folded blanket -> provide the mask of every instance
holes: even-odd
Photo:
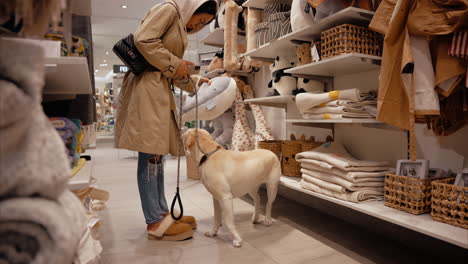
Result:
[[[0,38],[0,74],[4,78],[0,78],[0,139],[1,143],[0,152],[0,197],[28,196],[33,195],[54,199],[58,198],[65,188],[70,175],[70,165],[67,159],[65,146],[60,137],[44,113],[41,105],[42,95],[42,88],[44,84],[44,62],[42,57],[42,48],[31,44],[23,43],[13,39]]]
[[[315,114],[303,113],[302,115],[304,119],[322,119],[326,120],[329,119],[337,119],[356,118],[367,118],[365,119],[374,118],[375,117],[366,112],[358,113],[348,112],[350,113],[343,112],[342,114],[332,113]]]
[[[369,188],[373,189],[374,188],[379,188],[383,190],[384,182],[384,178],[377,178],[381,181],[368,181],[364,182],[356,183],[351,182],[339,176],[323,172],[310,170],[306,169],[301,169],[301,173],[303,174],[303,178],[307,180],[307,178],[311,177],[315,178],[341,186],[348,190],[353,191]],[[370,178],[374,180],[376,179]]]
[[[377,101],[375,99],[369,100],[357,101],[349,100],[345,100],[339,99],[341,100],[335,100],[319,105],[322,106],[343,106],[351,108],[362,108],[367,105],[377,105]]]
[[[388,170],[388,163],[386,162],[371,161],[359,160],[353,157],[349,154],[341,143],[335,142],[331,142],[323,144],[319,147],[311,151],[303,152],[296,155],[296,160],[301,163],[305,160],[317,160],[326,162],[333,166],[343,170],[346,170],[352,168],[356,168],[359,172],[359,167],[386,167],[384,170],[383,168],[375,170],[378,171]]]
[[[389,168],[383,167],[358,167],[352,169],[368,169],[372,171],[380,168],[389,170],[381,171],[369,172],[364,170],[362,171],[347,171],[336,168],[325,162],[312,160],[302,160],[301,167],[305,169],[310,170],[322,172],[333,175],[341,177],[353,183],[374,182],[384,181],[385,175],[389,173],[394,173],[394,170]]]
[[[377,200],[381,200],[383,196],[383,192],[381,192],[370,190],[365,190],[353,192],[341,193],[336,192],[325,189],[318,186],[312,183],[301,180],[300,184],[302,188],[336,198],[343,200],[357,203],[365,201]]]
[[[351,89],[347,90],[332,91],[327,93],[314,94],[310,93],[301,93],[296,96],[296,104],[298,109],[300,113],[304,113],[307,110],[325,103],[336,100],[341,99],[356,101],[360,101],[366,98],[361,97],[360,93],[358,89]]]
[[[62,202],[57,202],[40,198],[16,198],[0,201],[0,205],[0,250],[1,262],[12,263],[33,263],[38,264],[61,263],[71,263],[74,259],[83,228],[81,222],[80,217],[73,219],[73,215],[78,216],[79,212],[65,209],[62,205],[70,202],[71,198],[68,193]]]

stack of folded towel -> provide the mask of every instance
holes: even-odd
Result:
[[[41,47],[14,39],[0,38],[0,71],[4,78],[0,80],[0,142],[0,263],[73,263],[81,253],[81,238],[88,229],[85,209],[77,197],[67,189],[67,183],[70,176],[70,166],[65,146],[43,111],[41,104],[45,70]]]
[[[340,199],[352,202],[361,202],[371,200],[379,200],[383,198],[384,188],[384,178],[387,173],[393,172],[392,168],[388,167],[389,163],[383,162],[358,160],[350,155],[346,150],[342,144],[335,142],[329,142],[311,151],[299,153],[296,157],[297,161],[301,163],[301,168],[302,177],[301,186],[305,189],[309,190]]]
[[[375,118],[377,110],[376,105],[377,105],[376,96],[372,93],[362,93],[357,89],[348,89],[350,90],[333,91],[326,93],[312,94],[314,93],[301,93],[296,96],[296,104],[303,118],[308,119],[332,119],[355,118]]]

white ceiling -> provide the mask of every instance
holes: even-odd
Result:
[[[111,71],[114,64],[123,64],[112,52],[112,47],[116,42],[130,33],[134,32],[139,25],[140,21],[151,8],[151,7],[165,0],[92,0],[92,22],[94,62],[94,68],[98,70],[95,77],[104,77]],[[199,51],[209,51],[216,50],[216,48],[212,48],[201,45],[199,41],[207,32],[207,28],[196,35],[189,36],[189,46],[185,58],[196,62],[199,59],[197,55]],[[129,7],[125,9],[120,6],[125,4]],[[108,66],[100,66],[100,64],[107,64]]]

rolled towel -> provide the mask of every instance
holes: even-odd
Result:
[[[366,190],[354,192],[340,193],[328,190],[320,187],[312,183],[308,182],[304,180],[301,180],[300,184],[302,188],[315,192],[320,193],[325,195],[343,200],[357,203],[366,201],[377,200],[381,200],[383,196],[383,192],[374,191],[370,190]]]
[[[77,228],[77,220],[71,218],[71,212],[67,212],[61,203],[40,198],[13,198],[0,202],[0,238],[0,256],[8,263],[31,263],[38,264],[61,263],[71,263],[73,262],[83,228]],[[71,199],[69,195],[65,200]]]
[[[383,191],[384,183],[384,178],[376,178],[380,181],[371,181],[356,183],[351,182],[341,177],[331,174],[323,172],[316,171],[304,169],[300,169],[302,174],[308,177],[312,177],[338,185],[343,187],[348,190],[352,191],[356,191],[365,188],[381,188]]]
[[[309,159],[322,161],[326,162],[335,167],[345,170],[350,168],[354,168],[358,169],[360,167],[387,167],[382,170],[388,170],[388,163],[386,162],[371,161],[359,160],[353,157],[349,154],[341,143],[335,142],[331,142],[320,145],[321,146],[311,151],[303,152],[296,155],[296,159],[300,162],[304,159]]]
[[[354,169],[363,169],[362,171],[347,171],[339,169],[325,162],[313,160],[309,160],[303,159],[301,162],[301,167],[305,169],[327,173],[335,175],[343,178],[353,183],[359,183],[373,181],[383,181],[386,174],[390,173],[394,173],[394,169],[383,167],[363,167],[351,168]],[[389,170],[377,171],[373,171],[377,169],[387,169]],[[368,170],[370,171],[365,171],[364,169]]]
[[[360,95],[359,89],[347,89],[349,90],[330,91],[332,92],[315,94],[309,93],[301,93],[296,96],[296,104],[298,109],[301,114],[308,110],[315,107],[335,100],[342,99],[350,100],[355,101],[360,101],[364,99]]]
[[[67,158],[65,146],[60,137],[44,113],[41,105],[42,95],[42,88],[44,84],[44,64],[41,47],[11,39],[0,38],[0,71],[5,78],[0,80],[0,139],[1,143],[0,152],[0,197],[30,196],[35,195],[56,200],[66,187],[67,182],[71,174],[71,168]]]

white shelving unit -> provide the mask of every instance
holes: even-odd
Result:
[[[429,214],[418,215],[418,216],[410,214],[385,206],[382,201],[376,201],[360,203],[354,203],[334,198],[304,189],[300,185],[300,178],[292,177],[282,176],[280,184],[288,188],[316,197],[363,213],[404,227],[424,234],[447,242],[468,249],[468,230],[446,224],[433,220]]]
[[[356,118],[358,119],[287,119],[286,122],[289,123],[309,124],[318,123],[336,123],[349,124],[353,123],[360,124],[366,124],[364,123],[371,124],[381,124],[383,123],[379,121],[374,119],[360,119]]]
[[[215,47],[222,48],[224,47],[224,29],[220,28],[218,28],[216,29],[201,40],[202,43],[206,45]],[[245,36],[240,35],[238,36],[239,38],[241,43],[246,41]]]
[[[93,160],[89,160],[91,161],[86,161],[86,162],[82,168],[72,177],[70,179],[68,183],[68,188],[73,191],[74,190],[78,190],[87,188],[91,185],[90,184],[93,168]]]
[[[346,23],[357,24],[365,24],[369,23],[373,16],[374,12],[369,11],[353,7],[344,9],[331,16],[321,20],[315,25],[305,28],[299,31],[288,34],[261,46],[256,49],[246,53],[245,56],[250,56],[260,60],[264,60],[268,61],[273,59],[277,56],[295,56],[295,50],[291,46],[291,41],[296,40],[309,41],[319,39],[322,31],[338,25]],[[247,1],[244,5],[248,3]]]
[[[314,75],[317,76],[329,76],[333,77],[339,75],[343,75],[376,70],[380,68],[380,63],[383,57],[353,53],[345,54],[334,57],[317,62],[304,65],[286,70],[285,72],[300,76]]]
[[[45,62],[46,72],[46,79],[45,81],[46,85],[43,92],[45,94],[92,94],[92,88],[87,59],[82,57],[57,57],[55,58],[46,58]]]
[[[278,96],[266,97],[250,99],[244,100],[244,103],[249,103],[266,106],[275,107],[284,107],[289,103],[290,103],[294,102],[295,96],[291,95],[287,95],[285,96]]]
[[[270,0],[248,0],[242,5],[245,7],[260,9],[264,9],[264,6],[270,2],[272,1]]]

